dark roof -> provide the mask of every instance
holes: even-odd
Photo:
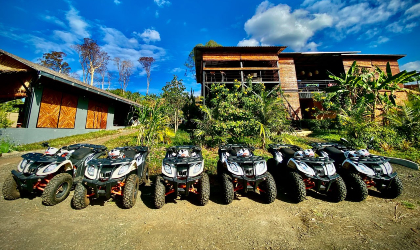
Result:
[[[393,58],[397,60],[398,60],[406,56],[405,54],[343,54],[340,56],[347,57],[361,57],[378,58]]]
[[[194,49],[194,54],[196,57],[196,51],[200,52],[205,51],[219,51],[228,52],[226,51],[233,52],[249,52],[247,53],[256,52],[270,52],[280,54],[285,48],[286,50],[287,46],[224,46],[214,47],[200,46],[196,46]]]
[[[62,73],[59,73],[55,71],[40,65],[27,60],[5,51],[0,49],[0,56],[3,54],[29,67],[36,71],[40,75],[63,83],[69,85],[73,86],[98,95],[131,105],[136,106],[141,106],[137,103],[109,92],[87,84],[82,82],[67,75]],[[14,72],[12,71],[20,72],[25,70],[15,68],[11,67],[7,67],[9,65],[5,65],[7,70],[0,70],[4,72]]]

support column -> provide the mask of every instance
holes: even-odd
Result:
[[[88,107],[88,102],[89,102],[88,98],[87,98],[83,96],[79,96],[75,121],[75,129],[84,129],[86,128],[86,124]]]
[[[36,128],[38,119],[39,111],[42,98],[42,95],[44,86],[40,84],[35,86],[32,89],[32,99],[30,103],[30,107],[27,109],[31,111],[30,112],[27,117],[28,121],[27,124],[27,128]]]

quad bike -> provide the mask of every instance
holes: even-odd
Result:
[[[76,186],[72,202],[73,208],[80,209],[87,207],[90,203],[91,199],[102,197],[108,199],[112,196],[117,197],[122,197],[122,204],[124,208],[132,208],[135,204],[138,194],[139,186],[148,180],[148,169],[146,165],[146,158],[149,152],[147,147],[141,146],[134,147],[118,147],[111,150],[106,158],[96,159],[92,160],[88,163],[85,171],[83,180],[79,183]]]
[[[161,208],[165,203],[165,197],[173,193],[177,197],[180,195],[188,196],[191,192],[197,195],[198,203],[203,206],[208,203],[210,195],[210,185],[209,176],[204,171],[204,159],[203,159],[200,147],[187,145],[189,146],[175,146],[167,148],[165,157],[162,162],[162,174],[157,176],[155,181],[154,204],[155,208]]]
[[[334,159],[337,170],[343,178],[346,184],[348,192],[350,197],[357,201],[361,201],[366,199],[368,195],[368,188],[373,186],[385,196],[389,198],[396,198],[402,193],[403,187],[402,183],[398,177],[396,172],[393,171],[388,159],[381,156],[371,155],[367,149],[355,150],[345,138],[340,138],[346,145],[334,143],[314,143],[312,146],[318,155],[328,156],[333,159]],[[374,141],[372,137],[371,142]]]
[[[246,193],[250,191],[259,192],[266,203],[270,203],[274,202],[277,195],[277,188],[273,177],[267,170],[267,164],[263,157],[254,155],[253,152],[254,148],[243,144],[228,144],[220,146],[218,152],[219,156],[219,160],[217,164],[217,173],[222,182],[223,190],[223,196],[225,204],[230,204],[239,191]]]
[[[286,185],[287,192],[294,202],[302,202],[306,197],[306,189],[312,189],[318,192],[325,193],[332,202],[339,202],[345,199],[347,192],[345,184],[342,178],[336,172],[334,165],[333,160],[327,157],[316,157],[312,149],[308,149],[304,150],[297,146],[286,144],[270,144],[268,151],[274,156],[267,161],[268,169],[276,178]]]
[[[23,160],[18,165],[17,170],[12,170],[11,174],[5,179],[2,192],[5,199],[10,200],[19,198],[22,192],[34,193],[38,191],[43,191],[41,196],[43,204],[52,206],[57,204],[66,199],[74,183],[81,179],[82,174],[85,170],[86,164],[91,160],[97,158],[106,153],[106,147],[101,145],[85,144],[76,144],[63,147],[59,149],[50,147],[45,142],[43,145],[48,147],[44,154],[40,153],[29,153],[22,155]]]

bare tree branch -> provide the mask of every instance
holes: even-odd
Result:
[[[151,65],[152,65],[154,61],[155,63],[155,59],[152,57],[140,57],[138,61],[139,61],[142,66],[145,70],[147,74],[147,90],[146,95],[148,95],[149,88],[150,82]]]

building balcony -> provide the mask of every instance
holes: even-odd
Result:
[[[325,89],[328,87],[334,86],[335,84],[333,80],[299,80],[297,81],[298,85],[299,98],[302,99],[310,99],[313,97],[313,93],[318,93],[325,92]]]

